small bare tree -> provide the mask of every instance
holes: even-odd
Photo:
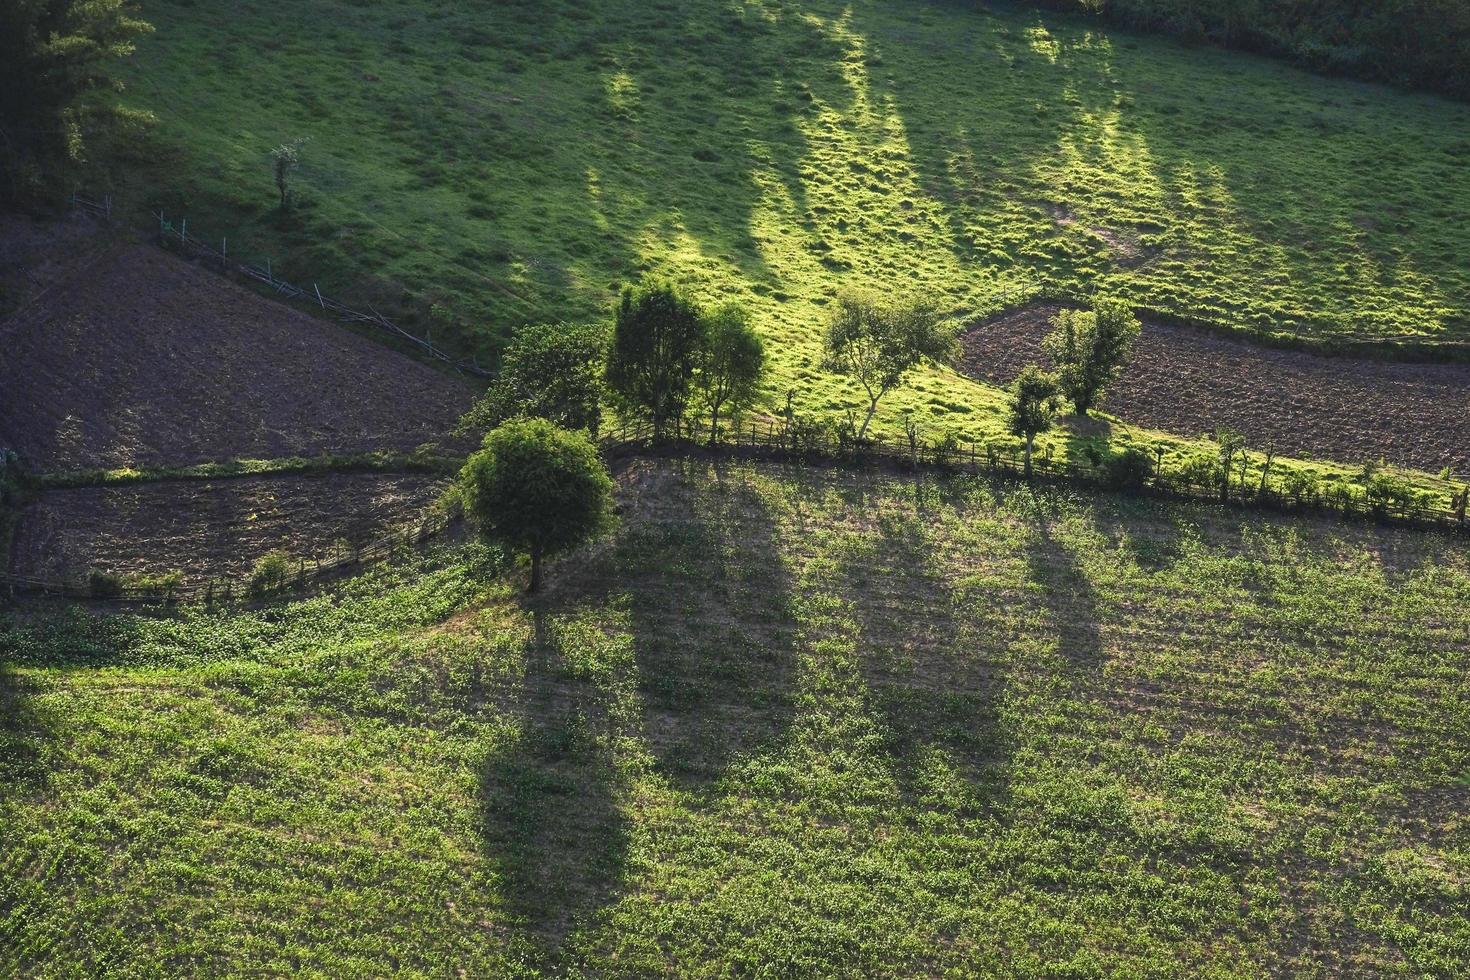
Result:
[[[287,206],[291,178],[300,165],[301,150],[309,138],[300,138],[281,144],[272,151],[274,181],[279,192],[279,206],[283,211]]]

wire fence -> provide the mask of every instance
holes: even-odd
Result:
[[[262,558],[247,576],[212,576],[189,580],[177,573],[150,575],[120,575],[94,570],[77,577],[56,579],[0,574],[0,587],[13,594],[27,594],[128,604],[172,604],[177,603],[212,604],[263,599],[294,591],[303,591],[310,585],[385,562],[418,549],[448,528],[452,522],[448,514],[435,513],[412,525],[363,542],[337,542],[326,553],[310,558],[276,552]]]
[[[476,358],[456,358],[435,345],[430,339],[411,333],[368,305],[368,311],[360,310],[324,295],[315,282],[309,290],[278,276],[268,259],[263,265],[235,261],[230,257],[228,237],[220,237],[218,246],[189,232],[186,217],[176,225],[160,211],[153,213],[158,222],[158,240],[162,246],[176,249],[190,258],[201,261],[223,273],[237,273],[267,286],[285,299],[316,307],[343,322],[366,324],[380,329],[413,346],[423,354],[465,373],[484,378],[491,373],[480,366]]]
[[[839,428],[794,418],[761,420],[722,429],[714,441],[685,432],[658,438],[648,425],[625,425],[604,433],[597,442],[609,463],[632,457],[732,457],[799,464],[958,472],[1016,481],[1069,484],[1090,489],[1120,491],[1169,500],[1203,502],[1416,526],[1467,535],[1470,488],[1437,496],[1425,493],[1398,499],[1375,500],[1362,490],[1343,485],[1327,490],[1290,490],[1266,478],[1222,480],[1221,473],[1183,467],[1172,473],[1165,470],[1162,453],[1149,465],[1117,470],[1105,458],[1096,463],[1035,455],[1028,475],[1023,449],[1015,444],[959,440],[952,436],[924,441],[913,429],[905,439],[857,438]],[[208,577],[190,581],[175,574],[127,577],[91,572],[64,581],[0,574],[0,587],[10,592],[122,603],[227,603],[265,599],[305,589],[311,585],[413,552],[445,532],[455,518],[438,510],[417,523],[363,543],[339,543],[318,557],[284,556],[259,561],[248,575]]]
[[[1025,450],[1019,441],[965,440],[950,434],[930,441],[911,428],[904,439],[857,438],[848,427],[798,418],[770,418],[723,429],[714,442],[682,436],[656,441],[648,427],[615,430],[608,443],[617,454],[685,455],[702,452],[735,453],[755,459],[857,466],[881,466],[906,470],[926,468],[1026,481],[1063,482],[1095,490],[1126,492],[1160,498],[1394,523],[1470,534],[1470,486],[1438,493],[1405,487],[1378,494],[1371,483],[1361,486],[1341,480],[1316,484],[1271,478],[1269,466],[1250,471],[1241,466],[1246,451],[1238,451],[1230,466],[1197,455],[1171,468],[1162,448],[1097,454],[1097,459],[1058,459],[1043,451],[1034,453],[1028,474]]]

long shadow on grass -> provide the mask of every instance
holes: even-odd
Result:
[[[486,761],[481,774],[481,813],[485,844],[502,875],[502,893],[513,916],[527,924],[545,956],[554,958],[568,932],[612,897],[621,879],[627,854],[627,821],[620,808],[617,772],[612,752],[614,724],[605,691],[567,670],[563,649],[546,611],[534,611],[535,631],[526,651],[526,674],[512,731]]]
[[[0,806],[13,797],[44,787],[48,780],[48,773],[42,759],[41,745],[51,737],[49,726],[32,703],[34,683],[6,666],[0,665]]]
[[[1067,672],[1077,679],[1083,679],[1101,668],[1104,658],[1100,628],[1100,612],[1096,593],[1088,575],[1071,548],[1053,533],[1053,522],[1056,515],[1053,504],[1044,497],[1038,497],[1033,515],[1031,533],[1027,538],[1026,546],[1029,577],[1038,590]]]
[[[792,606],[793,584],[783,559],[775,515],[759,489],[738,472],[732,477],[721,463],[688,460],[661,464],[657,470],[638,476],[646,485],[632,496],[615,543],[598,558],[568,572],[552,591],[583,601],[626,609],[636,661],[643,729],[661,773],[691,789],[707,788],[734,762],[759,751],[784,735],[794,715],[793,684],[797,625]]]
[[[627,592],[647,737],[664,773],[696,788],[719,778],[728,765],[774,742],[789,728],[794,712],[792,691],[797,625],[792,606],[792,582],[783,561],[775,516],[759,491],[742,477],[728,478],[718,463],[709,482],[702,463],[694,462],[698,490],[688,489],[676,475],[660,494],[668,508],[660,519],[635,528],[620,543],[617,558]]]
[[[887,734],[895,778],[910,801],[921,801],[926,792],[925,780],[935,778],[933,752],[963,780],[975,806],[991,805],[1003,783],[1011,748],[998,723],[998,705],[1007,682],[993,638],[970,628],[960,610],[964,590],[953,582],[952,570],[943,566],[929,529],[940,512],[964,505],[942,499],[944,487],[918,477],[913,486],[914,508],[875,513],[875,532],[860,550],[847,552],[839,566],[839,583],[855,600],[852,609],[860,630],[860,665],[871,702]]]

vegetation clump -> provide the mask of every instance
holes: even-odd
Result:
[[[1141,332],[1141,323],[1124,300],[1103,298],[1095,301],[1089,310],[1062,309],[1053,319],[1054,330],[1044,338],[1043,346],[1057,365],[1059,388],[1073,404],[1076,414],[1084,417],[1099,403],[1106,388],[1116,380],[1131,356],[1134,343]]]
[[[1034,365],[1026,367],[1012,384],[1008,406],[1009,433],[1024,439],[1024,466],[1026,478],[1031,479],[1034,444],[1037,436],[1050,430],[1056,413],[1060,387],[1056,377]]]
[[[604,331],[596,326],[559,323],[533,325],[522,328],[505,351],[497,377],[459,424],[459,431],[477,430],[484,432],[514,418],[543,418],[562,428],[585,431],[595,439],[599,431],[604,390],[603,379]]]
[[[0,187],[12,200],[26,200],[55,189],[59,175],[84,163],[90,146],[118,132],[135,136],[154,122],[153,114],[121,105],[114,96],[123,89],[118,64],[133,53],[137,40],[153,31],[126,0],[8,0],[0,6],[0,170],[9,176],[8,186]]]
[[[705,349],[708,324],[697,303],[667,283],[624,289],[615,316],[605,372],[608,391],[617,406],[627,415],[651,422],[655,440],[663,440],[671,424],[676,425],[683,418],[689,399],[691,380]]]
[[[937,306],[925,299],[887,302],[856,293],[847,293],[838,297],[836,309],[829,323],[825,338],[826,367],[854,378],[862,386],[867,398],[866,412],[860,426],[856,427],[855,436],[859,441],[865,437],[881,398],[903,383],[913,370],[923,363],[947,364],[955,356],[956,346],[953,332],[946,327]]]
[[[594,444],[583,433],[564,430],[543,419],[519,419],[504,424],[487,434],[483,449],[472,455],[461,470],[459,484],[466,512],[488,541],[529,557],[531,565],[529,592],[540,591],[543,560],[586,542],[612,522],[612,482]]]
[[[713,446],[718,436],[722,413],[733,421],[752,406],[757,396],[765,367],[764,345],[745,309],[728,303],[709,314],[705,341],[693,379],[696,405],[708,415],[710,429],[708,442]]]

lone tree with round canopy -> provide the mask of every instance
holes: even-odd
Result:
[[[564,430],[543,419],[519,419],[496,428],[485,437],[484,448],[471,456],[461,470],[459,481],[467,514],[478,524],[482,536],[514,553],[527,555],[531,561],[530,594],[541,588],[543,560],[591,540],[612,523],[612,481],[591,440],[583,433]]]

